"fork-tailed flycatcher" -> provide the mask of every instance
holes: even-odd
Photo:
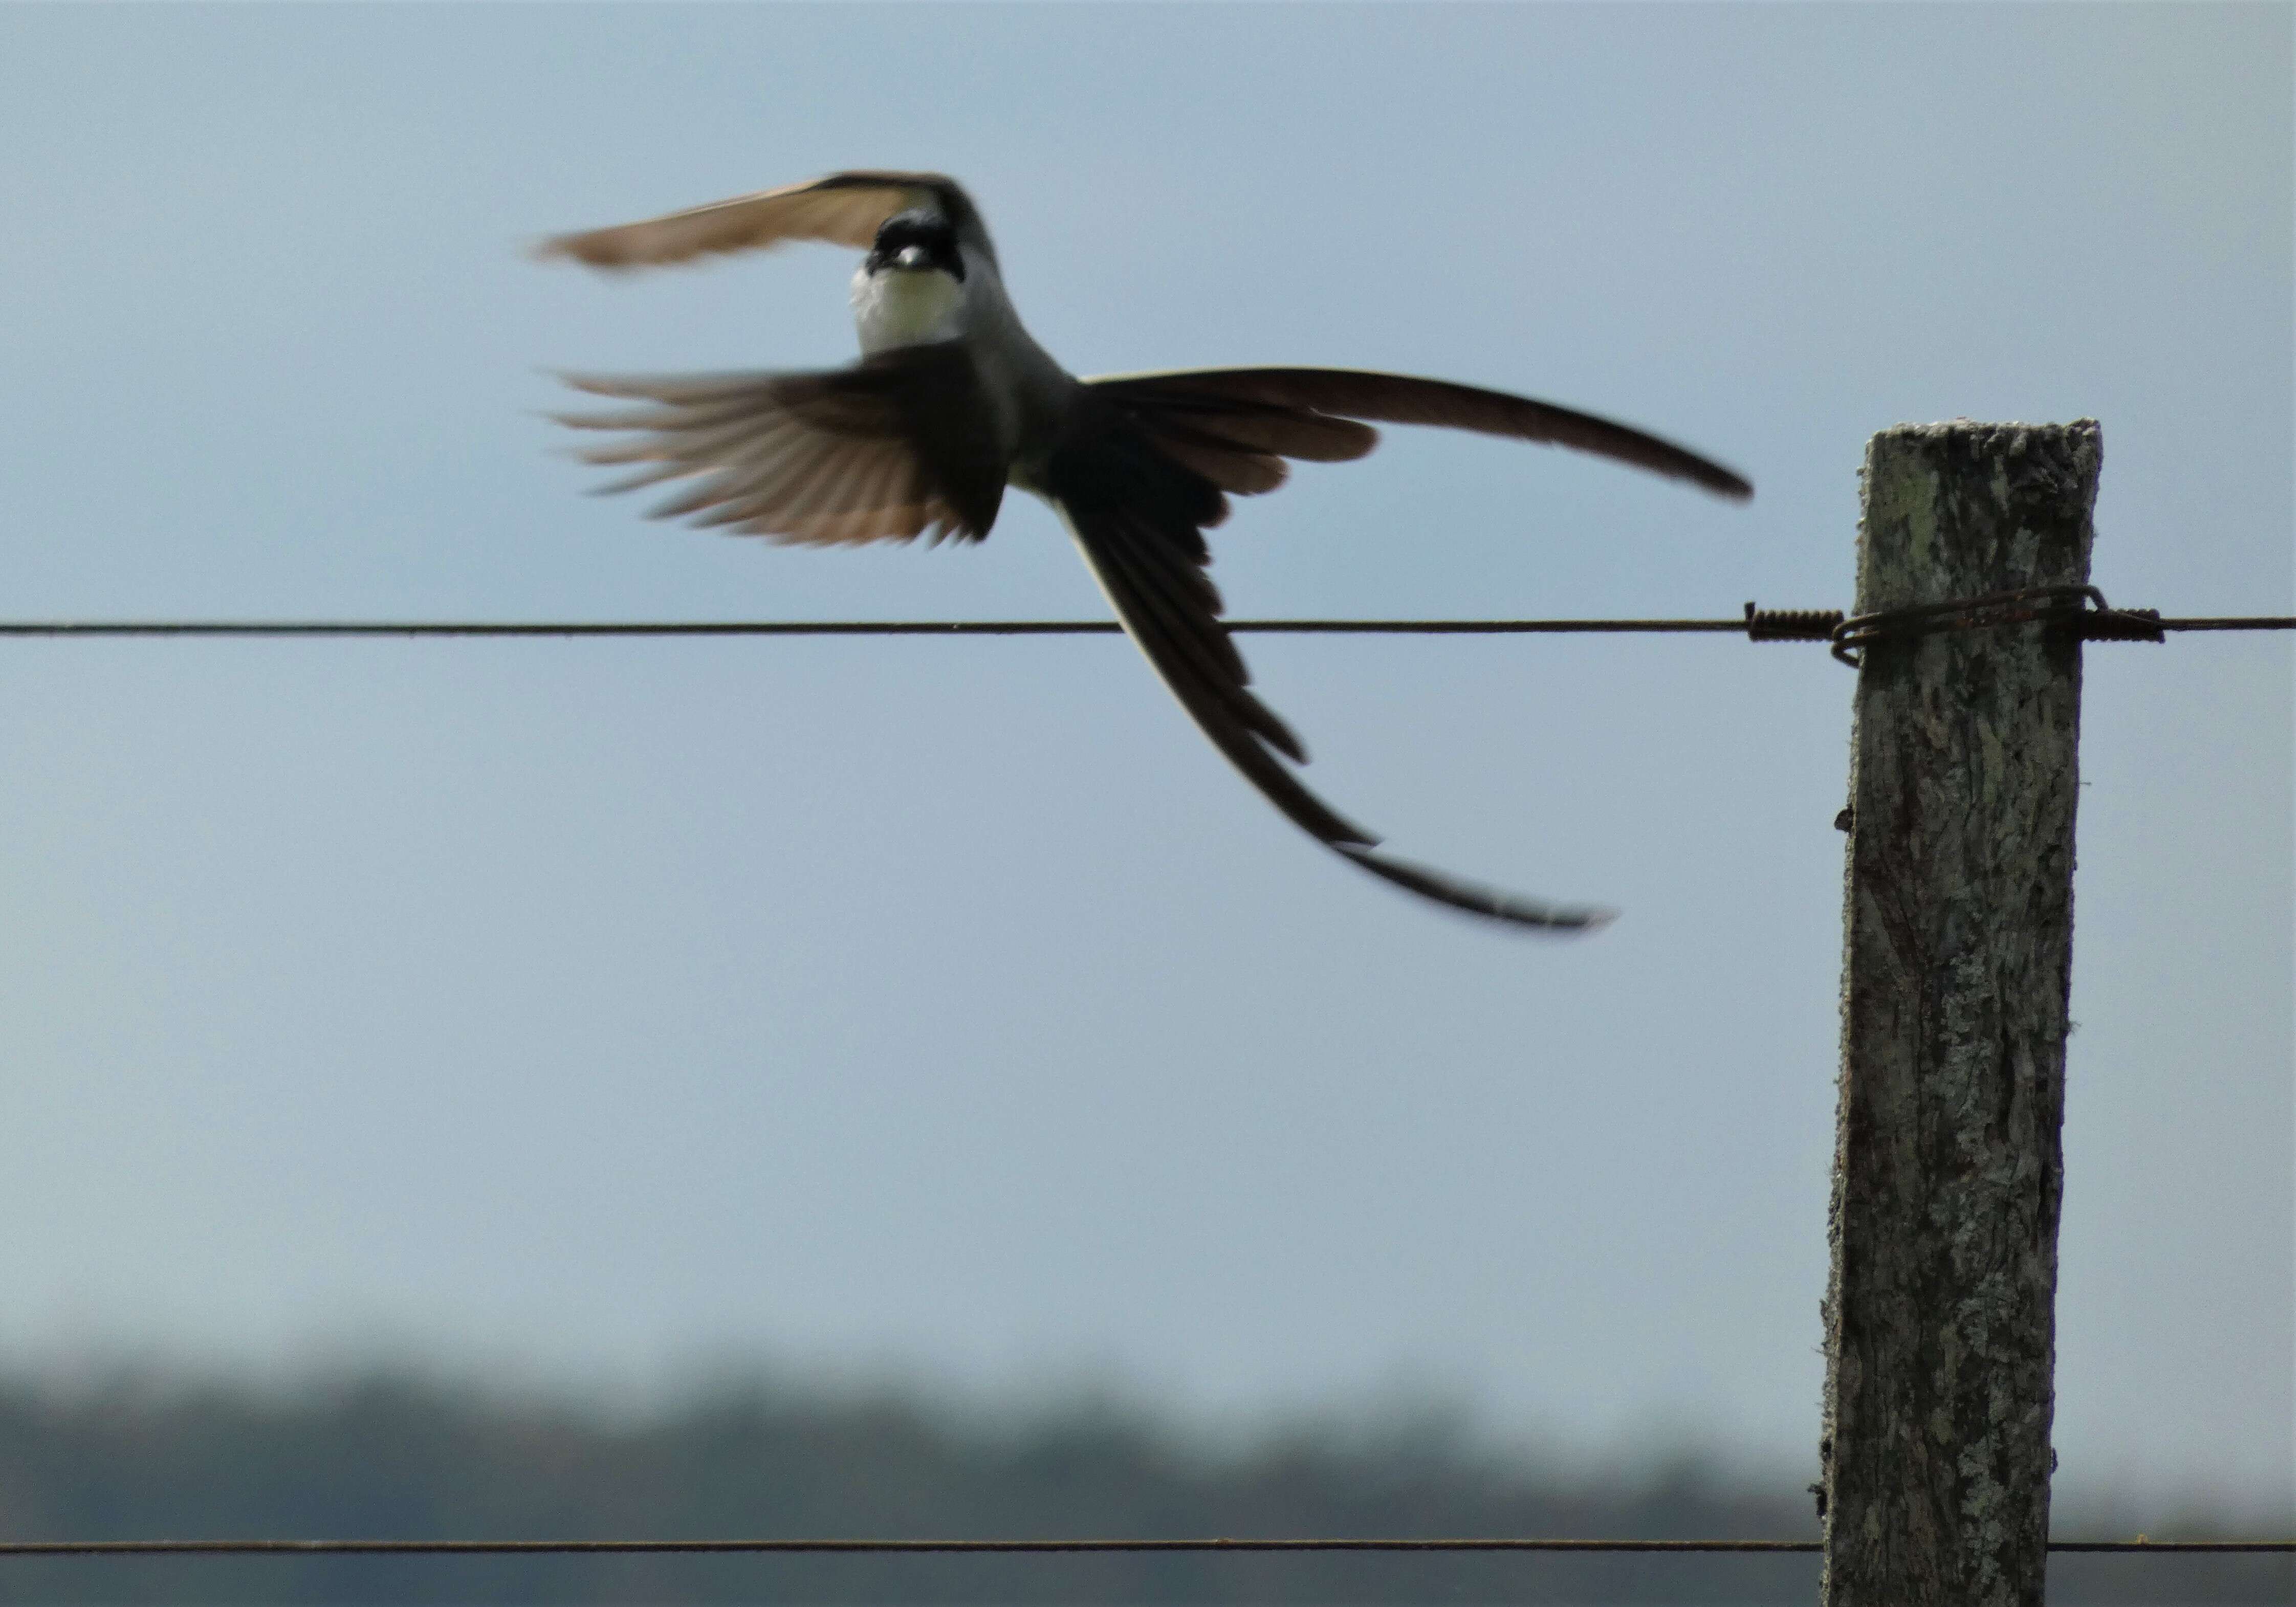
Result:
[[[868,251],[851,290],[863,357],[845,369],[668,377],[567,377],[578,389],[644,404],[628,410],[562,415],[575,428],[631,432],[582,454],[588,462],[642,465],[607,491],[691,477],[691,483],[652,513],[800,544],[988,536],[1008,484],[1039,496],[1061,516],[1128,632],[1211,742],[1288,818],[1361,869],[1452,907],[1526,927],[1582,929],[1607,919],[1603,912],[1520,898],[1378,853],[1377,840],[1309,792],[1282,761],[1306,762],[1304,747],[1249,688],[1249,673],[1220,620],[1204,531],[1226,517],[1228,496],[1266,493],[1284,481],[1287,458],[1331,463],[1365,456],[1378,439],[1366,421],[1442,426],[1587,450],[1742,500],[1752,489],[1741,476],[1682,447],[1606,419],[1511,395],[1423,378],[1318,367],[1189,370],[1080,379],[1062,369],[1025,331],[1002,284],[995,249],[978,210],[956,182],[937,174],[852,170],[636,223],[548,239],[538,252],[615,270],[816,239]]]

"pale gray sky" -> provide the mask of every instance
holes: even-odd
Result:
[[[1849,677],[1818,650],[1724,640],[1249,641],[1263,687],[1317,752],[1309,779],[1411,856],[1626,915],[1596,939],[1529,943],[1424,908],[1332,863],[1234,778],[1119,641],[0,644],[0,1215],[11,1223],[0,1342],[23,1359],[94,1341],[261,1364],[321,1347],[404,1347],[573,1375],[652,1378],[706,1353],[908,1365],[986,1389],[1101,1368],[1214,1414],[1335,1399],[1412,1380],[1602,1456],[1685,1435],[1800,1465],[1815,1455]],[[1861,443],[1899,420],[2100,418],[2107,450],[2095,574],[2115,602],[2197,613],[2292,608],[2291,13],[2285,7],[12,7],[0,12],[0,614],[18,616],[1080,617],[1103,606],[1049,514],[1020,499],[980,550],[799,552],[647,524],[553,452],[551,367],[664,370],[843,361],[850,255],[824,247],[612,283],[521,259],[527,240],[861,164],[943,168],[973,188],[1036,333],[1080,372],[1263,360],[1386,366],[1511,388],[1640,422],[1745,469],[1760,488],[1749,510],[1563,455],[1399,430],[1365,463],[1308,470],[1219,531],[1218,577],[1239,614],[1707,614],[1848,601]],[[2087,682],[2057,1425],[2068,1481],[2289,1501],[2292,1444],[2292,656],[2285,637],[2095,649]]]

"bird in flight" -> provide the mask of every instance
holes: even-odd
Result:
[[[639,405],[559,416],[568,426],[623,434],[579,455],[588,463],[637,466],[603,491],[688,480],[652,514],[805,545],[988,536],[1009,484],[1043,498],[1062,518],[1124,627],[1212,744],[1285,816],[1357,868],[1448,906],[1516,926],[1570,930],[1600,924],[1607,913],[1515,896],[1380,852],[1378,840],[1310,792],[1286,765],[1307,762],[1300,741],[1250,690],[1249,671],[1223,625],[1204,532],[1226,518],[1229,496],[1271,492],[1287,479],[1287,459],[1328,463],[1364,457],[1379,439],[1370,422],[1441,426],[1581,449],[1742,500],[1752,489],[1740,475],[1683,447],[1607,419],[1501,392],[1384,373],[1307,367],[1203,368],[1078,379],[1029,337],[1003,286],[996,252],[977,208],[954,179],[931,173],[848,171],[638,222],[549,238],[537,253],[618,271],[812,240],[867,251],[851,287],[862,358],[842,369],[655,377],[564,376],[578,389]]]

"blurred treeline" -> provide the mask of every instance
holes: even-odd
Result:
[[[1009,1414],[938,1409],[917,1390],[821,1390],[785,1381],[722,1382],[647,1410],[589,1404],[569,1391],[511,1390],[378,1370],[269,1390],[144,1373],[66,1386],[31,1376],[0,1382],[0,1529],[8,1538],[1488,1536],[1816,1538],[1812,1501],[1791,1479],[1676,1456],[1633,1472],[1592,1473],[1476,1438],[1456,1414],[1406,1410],[1289,1423],[1224,1445],[1139,1407],[1083,1398]],[[0,1599],[23,1602],[1815,1602],[1814,1558],[1511,1555],[1116,1556],[0,1559]],[[2287,1558],[2055,1560],[2051,1600],[2167,1603],[2296,1601]],[[2115,1514],[2062,1512],[2060,1533],[2105,1534]]]

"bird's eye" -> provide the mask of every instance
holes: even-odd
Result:
[[[954,230],[947,220],[925,212],[898,213],[880,226],[866,265],[872,273],[896,266],[909,269],[937,268],[961,281],[965,275]]]

